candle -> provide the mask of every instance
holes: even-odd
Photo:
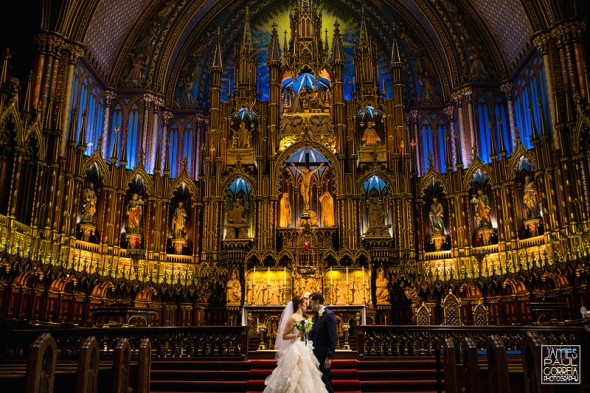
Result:
[[[330,267],[330,284],[333,285],[333,269],[334,268]]]
[[[284,267],[283,276],[283,286],[286,287],[286,267]]]
[[[267,270],[267,284],[270,284],[270,267],[268,267]]]
[[[348,266],[346,266],[346,283],[348,286],[349,282],[349,275]]]
[[[252,283],[254,287],[256,280],[255,282],[256,276],[256,268],[255,265],[253,269],[252,282]]]
[[[364,265],[362,268],[362,282],[364,286],[365,283],[365,278]]]

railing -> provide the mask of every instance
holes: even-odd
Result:
[[[247,328],[240,326],[204,326],[202,327],[156,327],[134,328],[88,328],[54,329],[48,330],[40,329],[15,331],[14,338],[8,346],[6,350],[7,357],[16,359],[25,357],[30,344],[44,331],[50,332],[57,342],[58,356],[63,359],[76,358],[80,345],[86,337],[95,336],[101,348],[101,356],[113,356],[118,341],[122,338],[127,338],[132,348],[139,348],[143,338],[149,338],[151,345],[153,358],[191,358],[228,360],[226,359],[245,360],[247,352],[246,342]]]
[[[460,342],[466,337],[472,338],[479,349],[485,350],[489,337],[493,334],[502,338],[508,350],[521,350],[521,344],[526,336],[527,331],[535,331],[543,337],[546,344],[574,344],[584,328],[577,326],[568,326],[564,327],[552,326],[427,326],[391,325],[358,326],[358,353],[359,359],[396,357],[397,356],[434,356],[442,347],[447,336],[453,338],[456,342]]]
[[[18,330],[9,344],[6,353],[9,358],[23,358],[30,344],[44,331],[49,331],[56,341],[60,358],[75,358],[81,343],[86,337],[95,336],[100,345],[102,356],[112,356],[118,341],[122,338],[127,338],[133,348],[139,348],[141,339],[149,338],[152,348],[153,358],[195,358],[211,360],[245,360],[247,356],[247,326],[200,326],[194,327],[99,328],[90,328]],[[400,325],[366,325],[356,327],[358,356],[360,360],[409,356],[433,356],[442,349],[446,338],[451,337],[457,344],[467,337],[472,339],[480,350],[485,350],[490,336],[495,335],[502,338],[508,351],[521,350],[523,341],[528,331],[534,331],[541,336],[546,344],[575,344],[583,332],[583,326],[422,326]]]

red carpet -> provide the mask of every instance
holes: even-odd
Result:
[[[333,385],[336,393],[344,392],[351,393],[361,393],[361,387],[357,368],[358,360],[334,360],[332,373]],[[259,393],[263,391],[265,386],[264,382],[267,376],[271,374],[276,365],[276,360],[251,360],[250,376],[248,382],[246,393]]]
[[[275,359],[255,359],[248,361],[208,361],[186,360],[160,360],[152,362],[151,393],[166,393],[194,392],[203,393],[223,392],[228,393],[260,393],[265,389],[264,381],[277,364]],[[437,392],[435,362],[431,357],[421,359],[407,359],[372,361],[359,361],[355,359],[336,359],[333,363],[333,383],[336,393],[372,393]]]

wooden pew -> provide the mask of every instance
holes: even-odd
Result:
[[[480,369],[478,359],[478,347],[474,340],[470,337],[465,337],[462,342],[462,353],[464,376],[464,393],[481,393]]]
[[[127,338],[123,338],[118,341],[114,351],[115,357],[113,367],[113,393],[132,393],[133,390],[130,387],[129,377],[130,371],[130,364],[131,350],[129,342]]]
[[[55,340],[50,333],[43,333],[30,345],[29,350],[25,380],[25,393],[53,393],[55,377],[55,371],[57,359],[57,345]]]
[[[151,344],[149,338],[143,338],[140,342],[139,350],[138,363],[137,381],[135,385],[136,386],[135,393],[149,393],[150,391],[151,374],[152,352]]]
[[[541,384],[541,369],[542,365],[541,356],[541,346],[543,345],[544,341],[542,336],[536,332],[528,330],[522,344],[522,355],[524,370],[524,375],[525,393],[549,393],[553,392],[552,385],[545,384]]]
[[[83,341],[80,347],[78,358],[78,364],[76,390],[76,393],[93,393],[97,391],[99,368],[99,359],[100,347],[95,337],[91,336]]]
[[[492,391],[496,393],[509,393],[510,391],[509,372],[507,362],[506,347],[502,339],[496,335],[491,335],[488,341],[487,346],[488,373],[492,386]]]
[[[582,369],[581,377],[582,379],[580,389],[580,393],[590,393],[590,325],[586,324],[583,329],[582,333],[580,334],[579,343],[581,347],[581,371]]]
[[[452,337],[446,337],[444,343],[444,350],[445,368],[444,372],[445,384],[445,389],[447,393],[459,393],[459,384],[457,370],[457,365],[456,358],[457,354],[454,341]]]

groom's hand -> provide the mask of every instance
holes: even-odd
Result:
[[[331,368],[332,360],[331,358],[326,358],[324,362],[324,367],[325,369],[329,369]]]

